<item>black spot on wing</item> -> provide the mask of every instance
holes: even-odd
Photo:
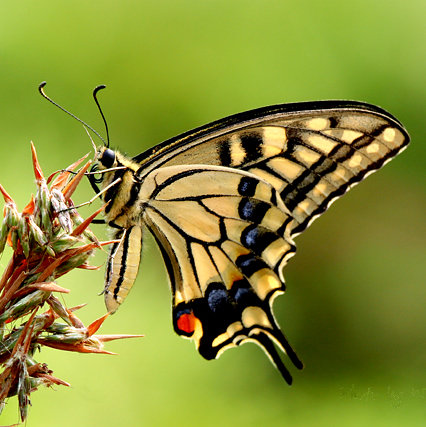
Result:
[[[339,118],[334,116],[332,116],[328,118],[329,122],[329,127],[332,128],[336,128],[339,124]]]
[[[227,166],[231,165],[232,160],[231,155],[230,141],[226,139],[220,141],[219,150],[219,155],[220,161],[222,166]]]
[[[255,273],[260,270],[264,268],[268,268],[267,264],[261,259],[257,257],[252,254],[244,254],[246,255],[241,255],[236,259],[235,264],[246,277],[251,277]]]
[[[239,204],[238,208],[238,212],[241,219],[245,220],[259,224],[262,220],[268,210],[271,206],[267,203],[259,200],[247,198],[242,198]]]
[[[229,304],[228,292],[226,288],[222,283],[214,282],[209,285],[205,296],[207,300],[208,308],[214,313],[219,314],[221,313],[225,315],[228,308]]]
[[[323,176],[330,173],[336,169],[338,164],[334,162],[330,159],[324,156],[320,156],[322,157],[314,164],[312,168],[317,175]]]
[[[279,237],[273,232],[261,226],[255,225],[250,225],[244,229],[242,233],[240,238],[242,245],[251,250],[257,255],[261,255],[264,249],[265,249],[273,242]]]
[[[257,187],[259,181],[257,179],[250,177],[242,177],[240,181],[238,188],[238,193],[242,196],[253,197],[256,191],[256,187]]]
[[[241,145],[245,152],[244,164],[246,163],[258,160],[261,155],[261,148],[263,141],[262,137],[259,133],[252,132],[240,135]]]
[[[231,298],[235,300],[236,304],[240,307],[254,306],[259,304],[260,300],[254,291],[249,282],[245,279],[241,279],[234,282],[229,292]]]

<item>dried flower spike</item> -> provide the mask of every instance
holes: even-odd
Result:
[[[90,161],[73,177],[68,171],[74,169],[84,158],[77,161],[55,178],[53,173],[46,181],[38,161],[34,144],[30,143],[37,188],[35,197],[31,196],[30,201],[20,214],[12,198],[0,184],[0,191],[5,201],[4,216],[0,230],[0,255],[7,243],[13,248],[13,255],[0,280],[0,414],[7,398],[17,395],[22,422],[27,418],[31,395],[39,386],[70,385],[66,382],[53,376],[47,365],[34,360],[35,349],[41,346],[76,352],[114,354],[104,349],[104,342],[117,339],[136,337],[141,335],[95,335],[107,316],[103,316],[86,327],[73,312],[82,306],[67,309],[60,300],[54,296],[55,292],[66,293],[70,291],[58,285],[55,280],[75,268],[97,269],[87,263],[93,251],[113,242],[100,242],[88,227],[93,219],[102,211],[102,207],[84,221],[73,207],[71,196],[89,166]],[[45,307],[45,312],[39,312]]]

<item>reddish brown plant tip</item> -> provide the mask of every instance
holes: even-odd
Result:
[[[67,170],[63,171],[59,170],[54,172],[47,178],[47,184],[51,186],[49,187],[52,189],[57,188],[60,192],[64,186],[65,186],[69,179],[69,176],[71,172]]]
[[[85,329],[85,327],[82,321],[69,309],[67,309],[67,315],[71,323],[75,328],[84,329]]]
[[[29,375],[34,376],[41,373],[51,373],[45,363],[35,363],[37,364],[28,367],[27,370]]]
[[[120,243],[122,241],[118,239],[115,240],[105,241],[99,243],[101,247],[104,246],[116,243]]]
[[[35,206],[34,196],[32,194],[30,202],[25,207],[22,211],[22,215],[24,215],[26,216],[34,214]]]
[[[58,378],[51,375],[49,374],[41,373],[39,374],[32,375],[37,378],[41,378],[45,380],[45,385],[49,386],[56,385],[62,385],[70,388],[71,384]]]
[[[58,285],[53,282],[40,282],[42,283],[38,283],[30,284],[21,289],[20,289],[12,295],[13,299],[22,297],[23,296],[31,292],[36,289],[44,291],[53,292],[66,293],[70,293],[70,290],[62,287]]]
[[[97,319],[89,325],[87,329],[88,331],[88,335],[89,337],[96,333],[106,319],[110,314],[111,313],[106,313],[105,315]]]
[[[88,161],[81,169],[71,180],[65,187],[62,192],[66,201],[68,201],[74,192],[84,175],[88,169],[92,162]]]
[[[88,343],[84,341],[76,343],[70,343],[56,342],[50,341],[44,338],[39,338],[37,341],[38,343],[48,347],[53,348],[60,350],[72,352],[85,353],[90,353],[103,354],[116,355],[116,353],[104,350],[101,348],[101,344],[98,346],[93,345],[93,343]]]
[[[67,167],[66,170],[70,170],[72,171],[84,160],[89,156],[90,152],[88,153],[87,153],[82,157]]]
[[[47,261],[47,265],[44,269],[43,267],[39,270],[42,270],[40,274],[39,279],[40,281],[44,281],[53,274],[54,271],[64,262],[68,255],[64,254],[63,254],[51,262],[50,260],[45,260]]]
[[[30,396],[39,386],[70,385],[66,382],[53,376],[53,372],[43,363],[38,363],[35,359],[39,354],[38,350],[44,346],[61,350],[85,353],[116,354],[104,349],[104,342],[116,339],[137,337],[132,335],[95,335],[107,317],[109,312],[87,326],[73,313],[86,304],[68,308],[54,293],[64,294],[71,292],[55,283],[58,278],[75,268],[94,269],[99,267],[89,265],[89,258],[93,251],[117,241],[100,242],[87,227],[106,206],[101,207],[85,220],[74,210],[69,212],[72,202],[70,198],[90,166],[90,161],[73,177],[70,171],[77,167],[87,156],[80,159],[56,177],[56,173],[49,176],[50,188],[48,187],[38,160],[35,145],[31,143],[32,159],[38,190],[20,214],[11,197],[0,184],[0,190],[5,201],[4,219],[0,226],[0,254],[8,242],[14,252],[0,279],[0,413],[5,400],[13,396],[18,396],[20,415],[23,421],[27,418]],[[47,307],[43,313],[41,307]]]
[[[2,185],[0,183],[0,191],[2,194],[6,204],[10,204],[15,205],[15,203],[13,199],[11,197],[6,191]]]
[[[9,247],[13,247],[12,234],[12,230],[8,233],[6,242]],[[19,252],[18,250],[15,252]],[[16,226],[15,229],[17,228]],[[20,252],[22,252],[21,250]],[[19,241],[18,242],[19,244]]]
[[[11,354],[12,359],[13,358],[19,350],[23,351],[25,355],[27,350],[28,351],[28,337],[31,338],[31,334],[28,334],[28,330],[32,329],[32,322],[33,321],[35,316],[38,309],[38,308],[33,311],[33,312],[30,318],[26,323],[17,341]],[[30,338],[29,342],[31,342]]]
[[[78,226],[76,228],[71,234],[73,236],[77,236],[83,233],[84,231],[90,224],[97,215],[104,210],[107,205],[108,204],[104,204],[104,205],[86,219]]]
[[[99,246],[99,244],[95,243],[91,243],[84,245],[77,248],[69,249],[63,252],[64,256],[64,257],[69,258],[83,253],[88,252],[93,250]]]
[[[37,183],[41,183],[41,182],[45,181],[43,175],[42,170],[38,161],[35,147],[32,141],[31,140],[31,145],[32,157],[34,172]]]
[[[87,304],[88,303],[84,303],[70,308],[68,310],[72,312],[76,311],[86,306]]]
[[[22,347],[24,354],[28,354],[32,341],[35,325],[33,322],[39,307],[36,307],[33,312],[24,328],[23,334],[26,333]],[[27,327],[28,324],[28,329]]]
[[[100,269],[101,267],[102,266],[97,266],[85,264],[83,264],[77,267],[78,268],[84,270],[89,270],[96,271]]]
[[[47,181],[48,185],[52,180],[51,189],[55,188],[59,190],[61,190],[64,188],[68,181],[70,176],[70,172],[73,172],[74,170],[82,161],[88,157],[89,153],[87,153],[87,154],[69,166],[64,170],[55,172],[48,177]],[[53,180],[53,179],[55,175],[59,174],[55,179]]]
[[[107,342],[115,340],[133,338],[139,338],[144,337],[144,335],[138,334],[110,334],[106,335],[96,335],[96,337],[99,341],[103,342]]]
[[[14,274],[4,288],[0,298],[0,314],[11,299],[14,294],[21,285],[24,280],[26,276],[25,267],[26,266],[20,267],[22,268],[17,268]]]

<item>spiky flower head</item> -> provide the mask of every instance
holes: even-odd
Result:
[[[71,292],[55,283],[58,278],[76,268],[91,270],[95,268],[87,262],[93,252],[113,242],[100,242],[88,227],[94,218],[102,211],[102,207],[86,219],[82,218],[74,207],[71,197],[91,163],[87,162],[75,175],[71,173],[85,158],[80,159],[62,172],[54,173],[46,181],[38,161],[35,146],[31,143],[33,165],[37,190],[21,213],[12,198],[0,184],[0,190],[5,201],[0,232],[0,255],[7,244],[13,249],[11,258],[0,280],[0,414],[7,398],[17,395],[22,422],[27,418],[30,394],[40,386],[70,385],[66,382],[53,376],[46,364],[34,360],[35,349],[45,346],[73,352],[114,354],[104,349],[104,342],[116,339],[140,336],[136,335],[95,335],[108,313],[87,326],[73,313],[85,304],[68,309],[54,294]]]

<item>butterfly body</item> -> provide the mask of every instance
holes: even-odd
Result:
[[[275,297],[284,292],[283,268],[295,251],[294,237],[301,232],[337,198],[400,152],[409,141],[408,135],[400,123],[391,115],[378,107],[352,101],[321,101],[323,102],[279,105],[250,111],[226,118],[171,139],[131,159],[106,147],[100,147],[97,158],[106,207],[105,218],[119,241],[111,249],[106,274],[105,297],[108,311],[114,312],[127,295],[137,275],[144,227],[148,228],[158,242],[169,274],[173,296],[173,320],[175,331],[182,336],[194,339],[198,351],[207,359],[215,358],[228,348],[251,340],[261,346],[289,384],[292,380],[275,347],[285,352],[297,368],[302,368],[302,364],[277,325],[272,312],[272,303]]]

